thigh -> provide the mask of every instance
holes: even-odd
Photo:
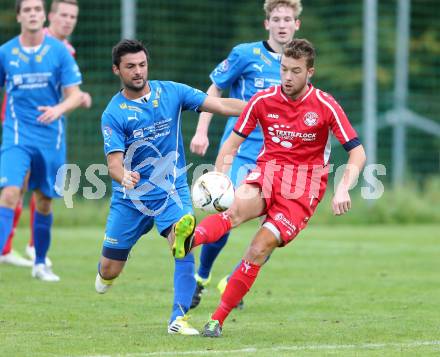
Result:
[[[133,205],[133,203],[129,200],[113,197],[112,200],[106,226],[104,242],[103,243],[104,247],[116,249],[131,249],[140,237],[150,231],[154,224],[153,217],[145,215]]]
[[[188,187],[184,187],[176,190],[171,193],[166,199],[166,201],[155,203],[159,206],[163,206],[164,208],[155,218],[155,223],[158,231],[163,237],[167,237],[171,227],[175,223],[183,216],[186,214],[192,214],[193,212],[192,204],[189,189]]]
[[[64,182],[64,177],[65,173],[62,166],[65,164],[65,151],[63,148],[59,150],[46,150],[33,147],[32,152],[31,171],[29,179],[29,189],[34,190],[39,189],[46,197],[53,198],[60,197],[61,188],[56,188],[56,183],[60,183]]]
[[[266,208],[266,204],[265,200],[261,196],[261,187],[256,184],[249,184],[245,183],[238,188],[235,193],[234,200],[230,208],[226,211],[231,220],[234,227],[244,222],[249,220],[260,216],[264,214]]]
[[[267,216],[263,225],[275,233],[277,232],[281,241],[281,245],[284,246],[293,240],[307,225],[310,219],[313,215],[319,202],[315,197],[309,198],[308,195],[304,195],[297,199],[289,199],[285,198],[281,195],[277,195],[273,200],[273,202],[270,208],[267,212]]]
[[[0,159],[0,187],[14,186],[22,188],[24,184],[25,177],[31,166],[31,155],[29,151],[24,148],[20,146],[11,146],[13,147],[4,148],[2,149]]]

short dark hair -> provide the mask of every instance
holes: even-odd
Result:
[[[296,59],[299,59],[305,57],[306,59],[307,68],[310,68],[314,66],[314,62],[316,54],[314,47],[312,43],[305,39],[294,39],[284,47],[283,54],[284,56]]]
[[[51,12],[55,13],[57,11],[59,4],[63,3],[73,5],[78,7],[78,3],[77,0],[53,0],[51,4]]]
[[[21,10],[21,6],[24,0],[16,0],[15,5],[15,9],[17,14],[19,14]],[[45,0],[39,0],[42,2],[44,10],[46,7]]]
[[[132,53],[145,52],[148,61],[149,56],[148,51],[145,46],[142,42],[137,40],[123,39],[117,44],[113,47],[112,52],[112,61],[115,66],[119,67],[121,61],[121,57],[127,54]]]

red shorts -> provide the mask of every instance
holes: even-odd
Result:
[[[300,231],[306,227],[325,191],[327,180],[327,175],[323,175],[323,180],[319,184],[315,185],[316,189],[311,188],[310,174],[305,173],[303,181],[299,173],[292,171],[287,173],[279,172],[272,174],[263,174],[265,167],[260,166],[250,172],[243,183],[258,185],[261,189],[267,207],[263,213],[267,216],[262,225],[271,230],[280,240],[281,246],[286,245],[296,237]]]

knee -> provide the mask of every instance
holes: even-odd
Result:
[[[47,215],[51,213],[51,206],[52,200],[40,194],[41,195],[37,195],[36,200],[36,211],[44,215]]]
[[[122,268],[117,264],[112,264],[112,262],[105,261],[107,262],[101,262],[99,272],[102,278],[108,280],[110,280],[116,278],[120,275]]]
[[[231,223],[232,227],[235,227],[241,224],[243,221],[242,217],[240,215],[240,211],[237,206],[233,205],[225,212],[227,213]]]
[[[248,250],[247,255],[247,260],[260,264],[264,263],[269,255],[271,251],[266,245],[262,244],[251,244],[251,245]]]
[[[20,199],[21,190],[17,187],[4,187],[2,191],[0,197],[0,204],[5,207],[12,209],[15,209]]]

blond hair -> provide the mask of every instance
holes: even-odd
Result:
[[[293,9],[295,15],[295,19],[297,19],[300,15],[302,11],[302,7],[301,0],[265,0],[263,8],[266,14],[266,18],[269,19],[272,12],[276,7],[281,6],[285,6],[289,7]]]
[[[78,6],[78,4],[77,0],[53,0],[51,4],[51,12],[56,13],[58,9],[59,4],[63,3],[72,5],[77,6]]]

